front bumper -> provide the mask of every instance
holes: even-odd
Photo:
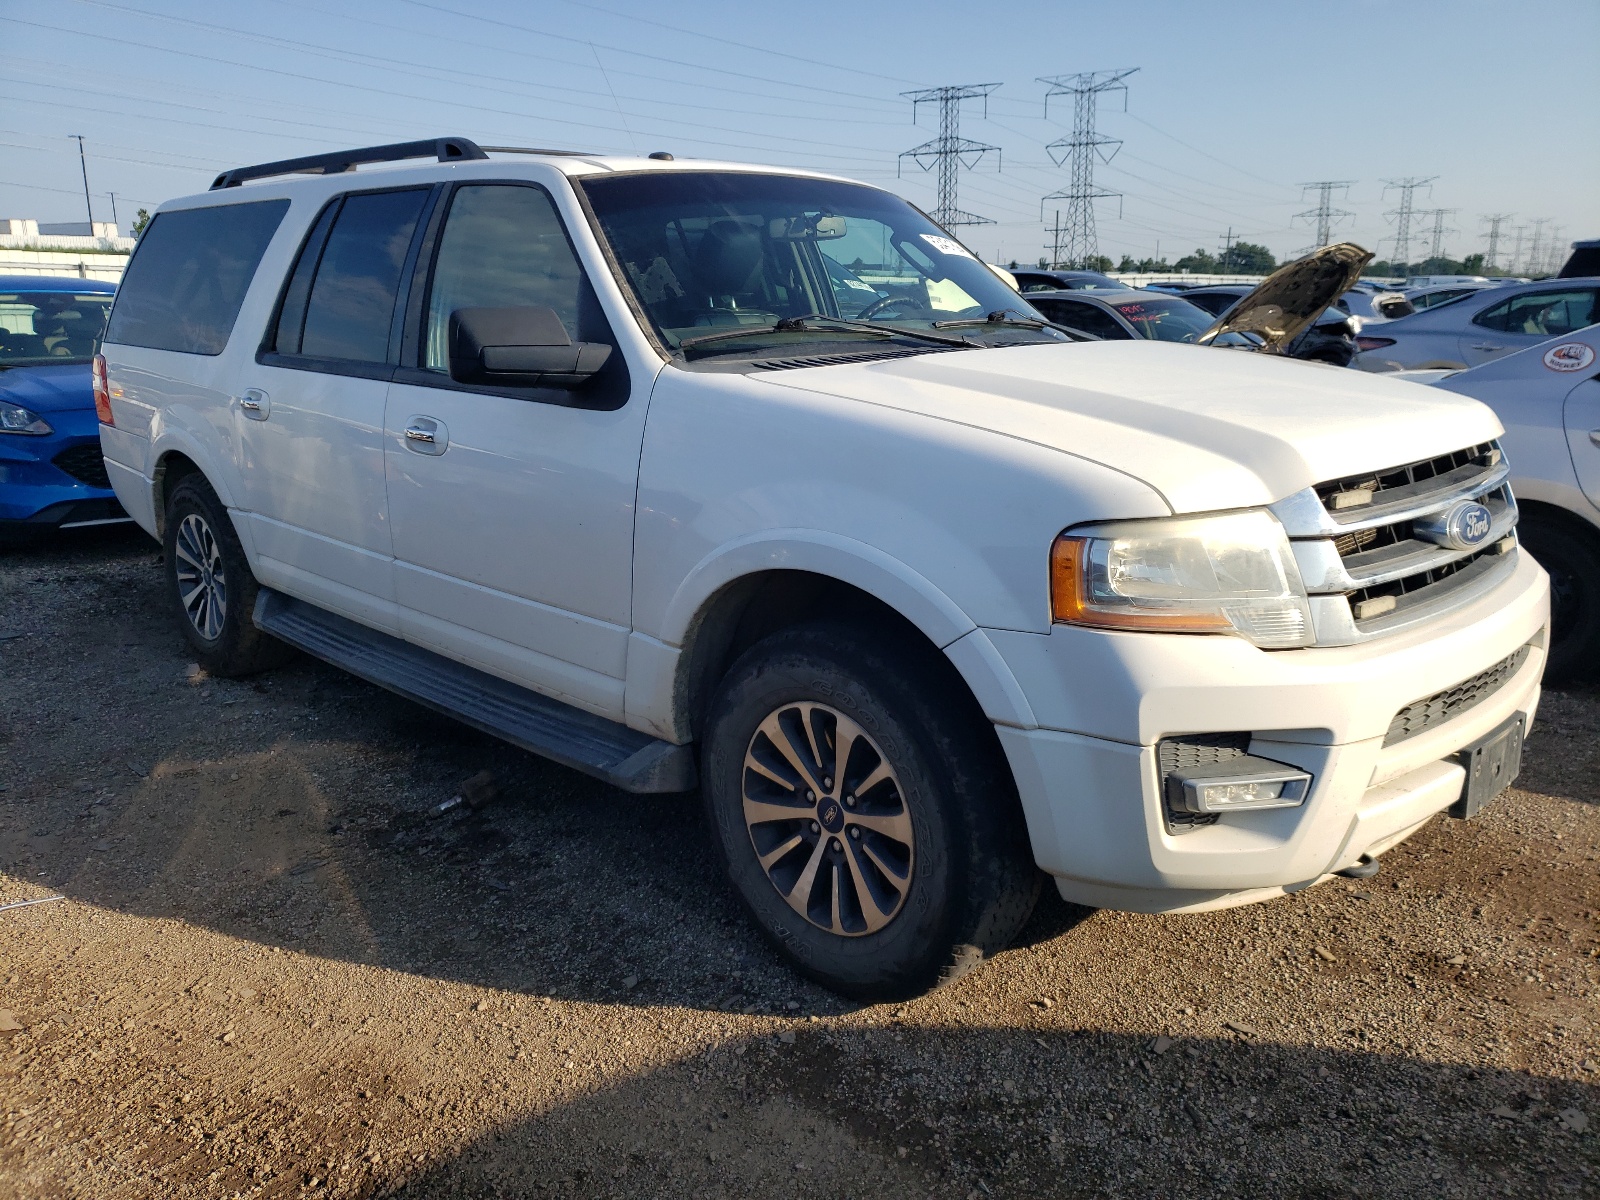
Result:
[[[1301,889],[1367,855],[1380,855],[1460,797],[1465,771],[1451,757],[1520,712],[1531,722],[1537,705],[1548,627],[1548,578],[1532,559],[1522,554],[1510,578],[1476,602],[1426,627],[1358,646],[1264,653],[1238,638],[1110,633],[1059,625],[1048,635],[985,631],[1027,696],[1040,728],[996,727],[1019,787],[1037,859],[1069,900],[1101,907],[1154,912],[1225,907]],[[1212,825],[1174,832],[1165,815],[1155,746],[1164,736],[1248,731],[1251,754],[1300,767],[1315,778],[1305,803],[1295,808],[1229,813]],[[1525,647],[1530,649],[1518,669],[1487,697],[1417,735],[1385,748],[1390,721],[1404,706],[1446,690]]]
[[[86,411],[51,412],[45,415],[56,432],[42,437],[0,435],[0,531],[27,532],[129,520],[109,486],[96,486],[104,471],[95,471],[100,445],[98,422],[92,408]],[[75,475],[62,467],[63,462],[79,473]]]

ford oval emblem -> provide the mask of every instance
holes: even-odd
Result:
[[[1462,502],[1450,511],[1444,523],[1444,530],[1448,543],[1455,549],[1469,550],[1481,545],[1490,535],[1492,523],[1492,514],[1484,505],[1474,502]]]

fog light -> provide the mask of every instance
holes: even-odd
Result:
[[[1204,814],[1301,806],[1307,795],[1313,778],[1302,770],[1269,760],[1247,755],[1216,763],[1202,765],[1169,774],[1166,781],[1167,803],[1175,811]]]

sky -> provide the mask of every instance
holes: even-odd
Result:
[[[1306,182],[1338,180],[1336,235],[1388,255],[1397,177],[1437,177],[1414,196],[1417,210],[1446,209],[1442,250],[1455,257],[1487,249],[1485,215],[1503,212],[1502,259],[1522,225],[1525,256],[1540,218],[1542,242],[1600,236],[1600,0],[1344,0],[1343,4],[1014,1],[993,5],[816,0],[806,5],[695,0],[648,4],[633,0],[251,0],[249,4],[191,0],[0,0],[0,216],[81,222],[86,216],[76,134],[84,135],[94,218],[130,225],[135,209],[201,190],[225,167],[355,146],[449,134],[500,143],[750,161],[830,171],[886,187],[931,210],[936,176],[899,154],[937,135],[937,111],[904,98],[906,90],[956,84],[999,84],[986,101],[963,105],[961,136],[996,148],[959,176],[959,207],[995,221],[957,231],[989,261],[1037,261],[1057,204],[1041,198],[1070,184],[1045,147],[1071,130],[1071,101],[1046,101],[1042,77],[1133,67],[1125,93],[1102,96],[1097,129],[1121,143],[1094,183],[1121,196],[1096,203],[1100,250],[1114,259],[1218,250],[1227,232],[1289,257],[1315,243]]]

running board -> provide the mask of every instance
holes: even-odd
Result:
[[[253,616],[256,627],[311,655],[406,698],[525,749],[635,793],[687,792],[697,785],[692,747],[672,744],[560,702],[265,587],[259,593]]]

